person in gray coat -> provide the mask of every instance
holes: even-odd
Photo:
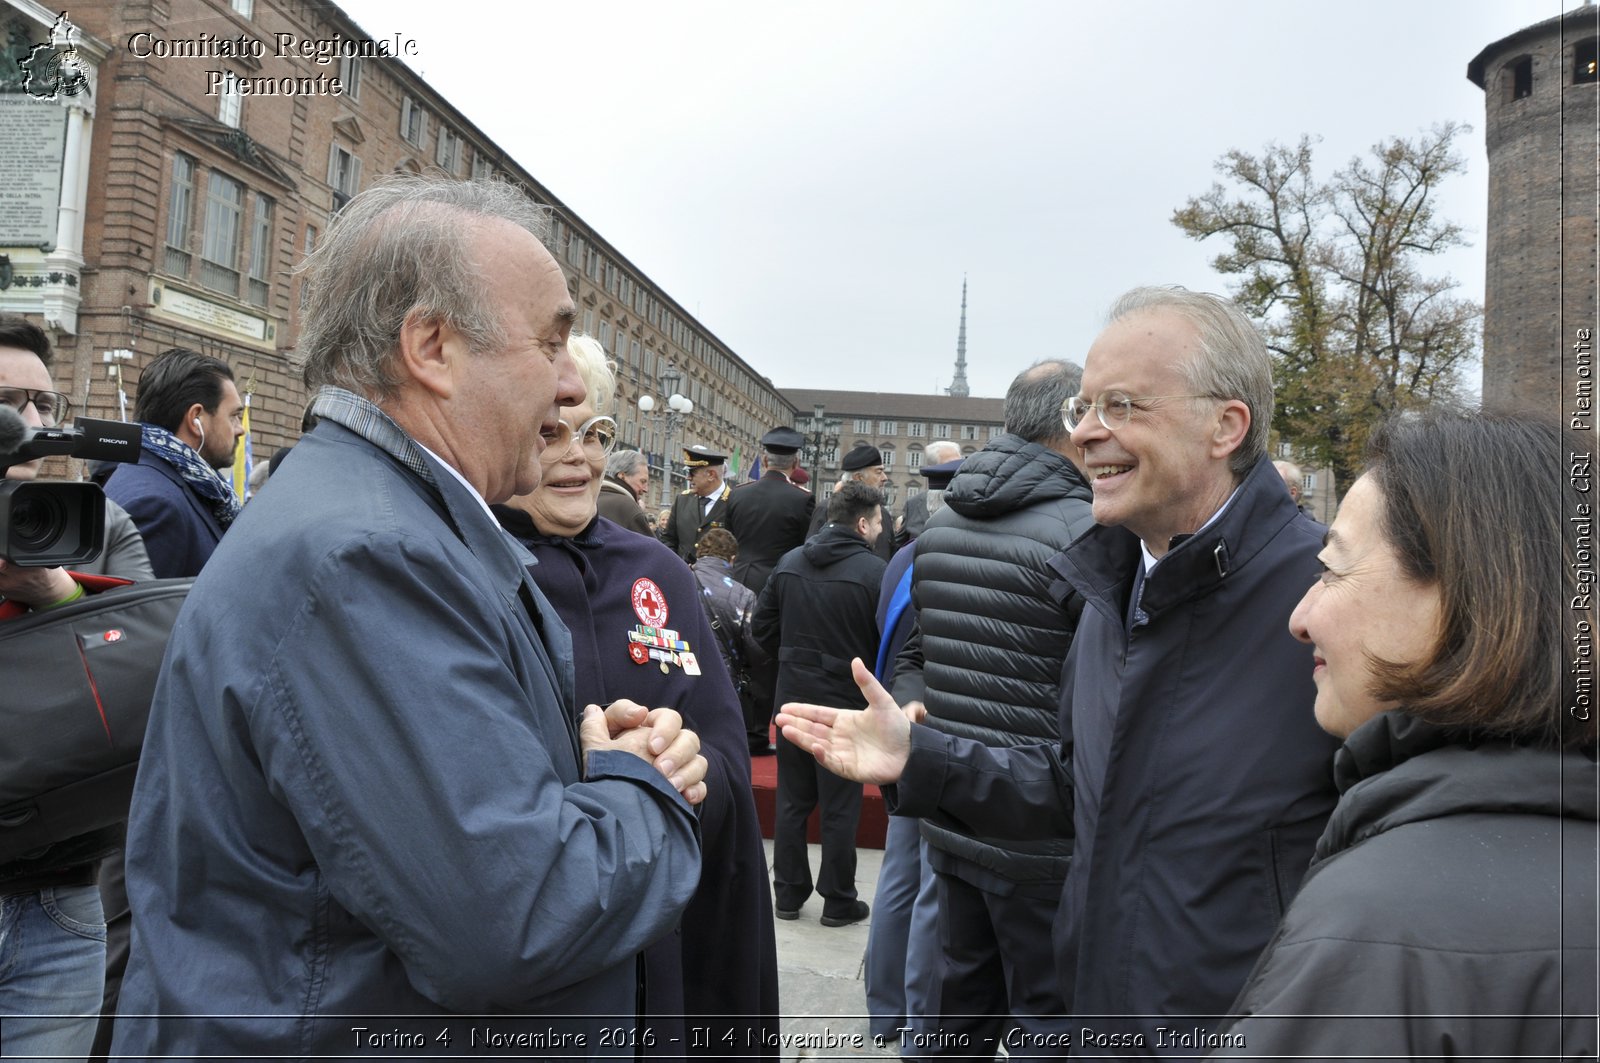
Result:
[[[910,497],[905,502],[899,524],[900,538],[904,541],[914,541],[925,528],[931,512],[937,510],[936,500],[940,500],[945,484],[935,486],[930,480],[927,491]],[[931,443],[924,447],[924,462],[921,468],[924,478],[929,467],[937,467],[952,461],[959,461],[962,456],[960,445],[953,441],[943,440]]]
[[[640,501],[649,485],[649,471],[646,456],[637,450],[618,450],[608,456],[597,502],[599,515],[637,533],[655,537]]]

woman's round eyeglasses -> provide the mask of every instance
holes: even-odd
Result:
[[[586,455],[595,460],[603,460],[615,448],[617,427],[613,417],[598,415],[588,419],[575,429],[567,420],[558,421],[556,429],[544,434],[546,445],[541,455],[541,460],[547,463],[554,463],[564,457],[574,441],[580,441]]]

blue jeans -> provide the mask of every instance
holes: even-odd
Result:
[[[90,885],[39,890],[0,897],[0,1042],[7,1057],[85,1057],[91,1049],[99,1012],[104,980],[106,930],[98,887]]]
[[[924,865],[919,819],[890,816],[867,943],[864,978],[871,1034],[885,1038],[892,1046],[900,1045],[900,1030],[907,1025],[908,1017],[925,1015],[929,981],[938,958],[936,906],[913,907],[924,887],[932,892],[932,874]]]

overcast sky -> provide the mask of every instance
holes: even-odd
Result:
[[[1198,0],[1125,4],[1008,0],[837,0],[716,2],[341,0],[368,35],[415,37],[419,53],[407,61],[441,93],[748,363],[780,385],[933,393],[952,378],[962,276],[969,278],[968,353],[971,393],[999,397],[1018,368],[1047,355],[1081,358],[1116,294],[1140,283],[1170,283],[1223,292],[1226,282],[1209,267],[1222,245],[1189,241],[1169,222],[1173,209],[1210,186],[1221,153],[1317,135],[1318,174],[1325,175],[1381,139],[1453,120],[1473,126],[1458,146],[1468,168],[1445,186],[1440,209],[1466,228],[1473,245],[1435,263],[1481,302],[1487,170],[1483,144],[1483,93],[1465,78],[1466,64],[1489,42],[1576,5],[1555,0],[1339,0],[1335,3]]]

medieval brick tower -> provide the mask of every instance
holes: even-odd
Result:
[[[1570,379],[1575,346],[1597,328],[1597,177],[1600,173],[1596,134],[1597,96],[1600,92],[1600,7],[1588,2],[1563,14],[1523,29],[1485,47],[1468,65],[1467,77],[1485,92],[1489,173],[1483,400],[1488,409],[1565,410],[1570,400],[1562,385],[1563,367]]]

